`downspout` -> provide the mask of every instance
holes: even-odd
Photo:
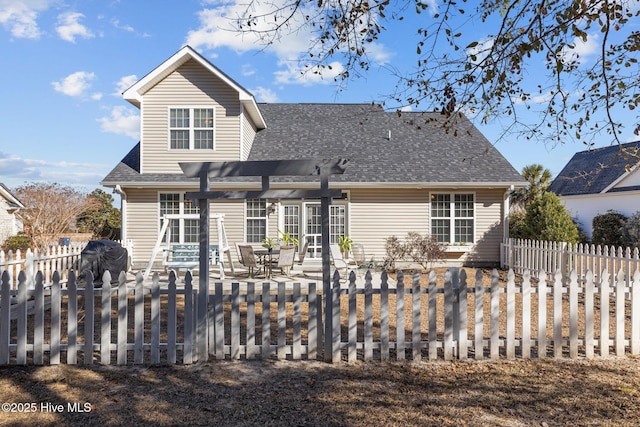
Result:
[[[121,241],[126,243],[127,238],[125,217],[126,219],[126,209],[127,197],[126,193],[122,189],[120,185],[116,185],[113,191],[121,196]]]
[[[501,245],[500,255],[501,259],[501,268],[504,268],[507,263],[510,267],[510,262],[505,258],[511,255],[510,254],[508,249],[509,237],[509,222],[510,200],[510,195],[514,190],[515,186],[511,185],[508,190],[505,191],[503,198],[503,245]]]

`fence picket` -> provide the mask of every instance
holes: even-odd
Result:
[[[364,313],[364,360],[368,361],[373,359],[373,296],[371,279],[365,282],[364,297],[365,310]],[[355,282],[355,277],[352,277],[352,282]]]
[[[547,291],[546,274],[544,270],[538,270],[538,276],[539,280],[538,285],[538,358],[542,359],[546,358],[547,352],[547,330],[546,332],[547,324]]]
[[[476,271],[475,282],[474,305],[475,306],[474,313],[475,326],[474,335],[474,344],[475,359],[480,360],[484,358],[484,290],[482,272],[478,270]]]
[[[495,360],[499,358],[499,349],[500,345],[499,334],[499,295],[500,291],[499,282],[499,278],[497,270],[493,269],[491,275],[490,305],[491,309],[490,320],[490,358]]]
[[[256,300],[255,285],[254,281],[247,284],[246,325],[246,355],[247,359],[252,359],[257,356],[256,339],[256,327],[255,306]],[[214,343],[214,340],[210,341]]]
[[[562,344],[563,340],[562,331],[563,309],[562,305],[563,299],[563,279],[561,271],[556,271],[553,284],[553,339],[554,357],[558,358],[562,357],[563,351]]]
[[[51,308],[50,329],[50,364],[55,365],[60,363],[60,349],[61,341],[60,343],[61,329],[61,296],[60,275],[56,270],[53,275],[52,279],[50,304]]]
[[[102,298],[100,312],[101,310],[101,324],[100,328],[101,332],[100,349],[100,364],[110,364],[111,352],[110,353],[111,337],[111,285],[110,287],[111,277],[109,271],[105,271],[102,280],[102,286],[100,294]]]
[[[43,364],[44,350],[44,330],[45,326],[44,321],[45,321],[44,314],[44,292],[43,275],[39,271],[35,280],[34,307],[34,333],[33,356],[34,364],[39,365]]]
[[[609,353],[609,295],[610,291],[609,276],[608,270],[606,268],[601,272],[600,291],[600,357],[608,357]]]
[[[401,270],[397,275],[396,292],[396,356],[397,360],[405,360],[405,343],[406,339],[405,328],[405,293],[404,276]],[[383,272],[382,278],[385,282],[387,278],[386,272]],[[368,271],[367,274],[371,274]]]
[[[292,355],[292,360],[300,360],[302,351],[301,326],[302,317],[301,302],[301,284],[297,282],[293,284],[293,332]]]
[[[631,288],[631,300],[632,298],[631,307],[631,354],[636,355],[640,354],[640,269],[636,269],[633,276],[633,280]],[[637,254],[637,247],[636,249],[636,256]]]
[[[578,298],[579,286],[577,274],[575,271],[570,273],[569,280],[569,358],[578,358]]]
[[[271,353],[271,349],[270,316],[270,307],[271,303],[270,288],[270,284],[265,282],[262,286],[262,358],[265,360],[269,360]],[[219,333],[215,335],[218,337]]]
[[[184,323],[183,327],[184,331],[183,344],[183,363],[187,365],[193,363],[193,353],[195,349],[195,331],[194,324],[196,317],[194,311],[194,294],[191,275],[188,271],[185,276],[184,293]],[[222,345],[222,349],[216,347],[216,355],[217,357],[220,350],[224,356],[224,348]],[[224,338],[224,332],[220,333],[220,329],[216,329],[216,337],[221,334]],[[221,330],[224,331],[224,324]],[[219,315],[216,312],[216,317]]]
[[[11,278],[8,271],[2,271],[0,275],[0,365],[8,365],[10,360],[10,354],[9,352],[11,336],[11,330],[10,326],[12,310],[11,303],[11,296],[10,292],[11,288]]]
[[[515,274],[510,270],[507,277],[506,292],[506,310],[507,314],[506,325],[506,355],[507,359],[515,359],[515,338],[516,318],[515,295]]]
[[[390,342],[389,333],[389,289],[387,280],[382,280],[380,290],[380,334],[381,354],[380,356],[381,360],[389,360],[390,355],[389,352],[389,340]],[[367,271],[365,279],[366,283],[371,283],[371,275],[369,271]]]
[[[616,356],[624,356],[625,352],[625,310],[626,290],[625,273],[620,267],[616,279],[616,291],[615,295],[616,303],[616,335],[615,340]]]
[[[117,334],[117,365],[125,365],[127,362],[127,339],[128,317],[128,293],[126,283],[126,274],[121,272],[118,283],[118,311]],[[175,363],[175,346],[172,353],[173,357],[169,356],[169,363]],[[172,332],[171,325],[171,321],[169,321],[169,334],[173,333],[174,338],[175,336],[175,319],[174,322],[174,327]],[[171,296],[171,291],[172,283],[170,279],[169,284],[170,294]],[[173,282],[173,289],[175,293],[175,282]],[[175,318],[175,306],[174,308],[174,320]],[[171,355],[171,345],[169,348]],[[169,338],[169,342],[171,343],[171,338]],[[171,318],[171,313],[169,317]]]
[[[156,364],[160,363],[160,293],[159,276],[158,272],[154,272],[152,277],[151,294],[151,363]]]
[[[457,340],[458,342],[458,358],[463,360],[468,358],[468,293],[467,276],[465,270],[461,269],[459,276],[460,284],[458,291],[459,309],[459,328]]]
[[[438,355],[437,326],[437,291],[436,274],[433,270],[429,272],[428,293],[428,356],[429,360],[436,360]],[[419,345],[420,337],[419,330],[416,334],[416,321],[419,325],[420,319],[420,313],[415,312],[420,306],[419,289],[419,283],[414,276],[413,281],[412,297],[413,301],[412,311],[413,313],[413,329],[412,333],[413,349],[413,357],[416,358],[416,353],[420,353]],[[419,296],[416,305],[416,294]]]
[[[277,305],[278,309],[277,314],[277,358],[283,361],[286,357],[286,302],[286,291],[284,282],[280,282],[277,286]]]
[[[78,351],[77,346],[78,328],[77,330],[78,310],[78,296],[76,275],[74,271],[70,271],[69,280],[67,287],[67,364],[76,364]]]
[[[356,285],[355,281],[349,281],[348,292],[348,329],[347,360],[351,363],[357,361],[357,334],[358,330],[357,317],[357,302]]]
[[[84,319],[84,329],[83,333],[84,343],[83,349],[84,353],[84,364],[93,364],[94,331],[95,300],[94,297],[94,279],[93,274],[87,270],[86,275],[87,282],[84,289],[84,306],[85,310]],[[136,324],[136,332],[143,329]]]
[[[529,359],[531,356],[531,280],[530,270],[525,270],[521,287],[522,297],[522,307],[521,311],[522,329],[522,334],[521,355],[523,359]]]
[[[233,283],[231,293],[231,318],[230,340],[231,344],[230,351],[230,356],[232,360],[240,360],[240,287],[239,283]]]
[[[453,298],[454,294],[452,280],[452,270],[448,269],[445,273],[444,278],[444,305],[445,309],[444,316],[444,360],[448,361],[452,360],[453,356],[453,313],[455,309],[454,299]]]
[[[308,320],[308,343],[309,347],[308,352],[308,358],[312,360],[317,358],[317,352],[322,340],[322,334],[323,327],[321,317],[322,319],[322,298],[318,298],[316,283],[314,282],[309,283]]]
[[[585,338],[585,357],[589,359],[593,358],[595,354],[594,349],[594,341],[595,331],[594,322],[595,318],[594,307],[594,297],[595,293],[594,276],[592,271],[588,271],[585,276],[584,294]]]

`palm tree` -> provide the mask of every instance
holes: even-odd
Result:
[[[531,164],[522,169],[522,175],[529,183],[526,187],[511,192],[512,210],[525,210],[530,203],[545,192],[551,183],[552,177],[552,173],[541,165],[539,164]]]

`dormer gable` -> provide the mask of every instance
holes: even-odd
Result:
[[[252,94],[228,76],[187,44],[165,61],[126,90],[123,93],[124,99],[138,108],[140,108],[144,95],[156,85],[189,60],[195,60],[211,73],[224,82],[232,89],[238,93],[238,98],[243,107],[244,111],[253,122],[257,129],[266,129],[266,124]]]

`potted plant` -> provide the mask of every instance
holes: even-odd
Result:
[[[338,245],[345,259],[348,258],[348,255],[351,250],[351,247],[353,242],[351,238],[348,237],[350,236],[344,235],[340,235],[342,236],[338,236]]]
[[[282,241],[284,247],[285,246],[293,246],[297,248],[299,241],[296,237],[292,236],[290,232],[283,232],[279,230],[280,237],[280,241]]]
[[[278,246],[279,240],[275,238],[271,238],[267,237],[262,240],[262,246],[268,249],[269,252],[272,252],[275,247]]]

